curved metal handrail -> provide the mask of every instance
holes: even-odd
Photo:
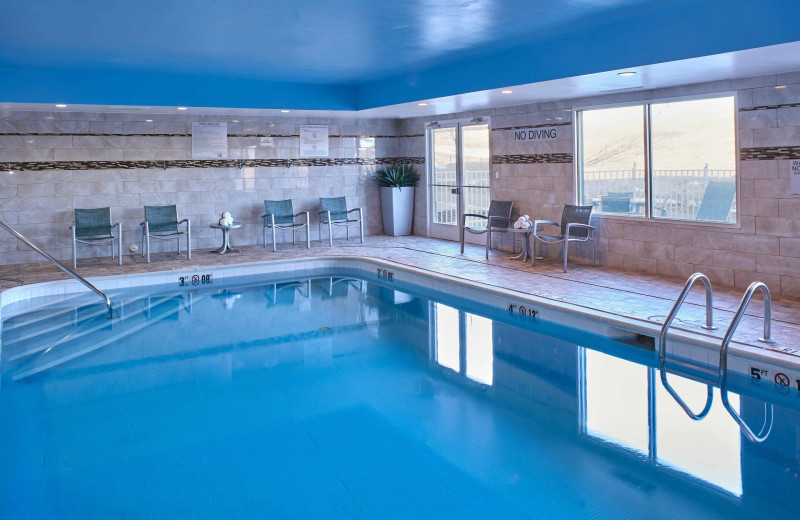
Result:
[[[708,414],[711,408],[713,400],[713,386],[708,383],[706,404],[700,413],[694,413],[690,408],[678,395],[668,382],[665,368],[666,354],[666,342],[667,332],[692,287],[697,281],[701,281],[705,287],[706,303],[706,324],[701,326],[709,331],[716,328],[713,324],[713,298],[710,280],[703,273],[694,273],[687,281],[682,291],[676,300],[659,333],[659,364],[660,378],[663,386],[692,420],[700,420]]]
[[[85,286],[100,296],[104,301],[108,309],[109,314],[109,318],[113,318],[113,312],[111,302],[107,295],[98,289],[88,281],[41,249],[21,234],[9,226],[0,219],[0,227],[6,230],[35,251],[49,260],[59,268],[77,280]]]
[[[723,338],[720,352],[719,371],[719,384],[723,405],[748,438],[754,442],[763,442],[771,432],[773,421],[773,405],[765,403],[765,416],[764,423],[758,434],[754,433],[729,403],[727,392],[727,357],[729,344],[756,290],[761,290],[764,301],[764,312],[763,337],[758,341],[767,342],[775,342],[770,338],[771,328],[771,296],[768,287],[761,281],[752,282],[743,296],[737,311],[728,328]]]

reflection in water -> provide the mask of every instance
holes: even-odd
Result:
[[[435,347],[436,361],[441,365],[451,369],[456,372],[460,372],[460,333],[459,312],[455,308],[438,303],[434,304],[435,311],[436,343]]]
[[[464,369],[466,377],[476,382],[492,386],[493,380],[493,323],[490,319],[473,314],[464,312],[440,303],[432,303],[433,317],[432,322],[436,328],[435,333],[436,342],[432,350],[435,354],[435,359],[438,364],[459,373]],[[466,366],[462,368],[462,360]]]
[[[737,495],[742,494],[741,463],[741,436],[738,428],[733,427],[731,419],[724,408],[720,406],[712,407],[708,415],[701,421],[696,422],[689,418],[661,385],[656,383],[656,433],[657,461],[693,475]],[[695,396],[695,400],[700,403],[705,399],[706,391],[705,385],[675,376],[672,385],[681,396]],[[731,393],[729,396],[731,404],[735,409],[739,409],[739,396]]]
[[[593,350],[586,349],[585,373],[586,429],[589,434],[644,454],[648,453],[648,395],[647,388],[648,380],[646,367]]]
[[[466,335],[465,339],[466,345],[466,374],[469,379],[488,385],[493,385],[493,361],[492,320],[473,314],[465,313],[464,318]]]

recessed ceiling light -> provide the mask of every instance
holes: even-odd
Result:
[[[636,74],[636,72],[632,71],[627,71],[623,72],[619,72],[618,75],[624,77],[632,76]]]
[[[281,113],[288,113],[291,111],[287,109],[283,109],[282,108]]]
[[[235,119],[231,121],[234,123],[238,123],[239,121],[240,120],[235,120]]]
[[[186,110],[189,108],[185,107],[177,107],[177,110]]]
[[[782,89],[787,87],[787,85],[779,85],[774,88],[778,89]]]
[[[501,93],[504,94],[510,94],[514,91],[510,90],[502,90]]]
[[[424,102],[420,102],[419,104],[418,102],[418,106],[428,106],[428,103]]]
[[[151,119],[146,119],[145,122],[153,122],[153,120]]]
[[[56,104],[55,106],[59,108],[65,108],[68,106],[65,104]]]

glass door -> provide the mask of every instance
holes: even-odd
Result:
[[[429,145],[429,212],[430,232],[432,237],[458,241],[464,214],[487,214],[490,200],[490,135],[489,124],[482,122],[465,123],[455,122],[430,128],[428,132]],[[472,217],[467,219],[467,226],[478,227],[485,225],[485,220]],[[466,241],[476,243],[483,243],[486,238],[482,235],[474,235],[467,233]]]

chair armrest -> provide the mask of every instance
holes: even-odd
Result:
[[[488,220],[489,217],[485,215],[477,214],[472,214],[466,213],[462,216],[465,217],[474,217],[486,219]]]
[[[319,210],[318,215],[326,214],[324,213],[329,213],[329,210],[324,210],[326,211],[320,211]]]
[[[595,229],[593,226],[585,224],[577,223],[568,223],[567,225],[566,232],[567,239],[570,236],[572,228],[577,228],[584,229],[588,231],[592,231]]]
[[[499,216],[492,216],[488,217],[488,218],[490,226],[495,220],[500,220],[508,222],[510,224],[515,221],[510,218]]]
[[[190,228],[190,219],[186,218],[178,222],[178,225],[186,223],[187,232]]]
[[[347,211],[347,213],[351,213],[356,211],[360,211],[359,212],[363,209],[359,207],[360,208],[355,208]]]
[[[538,231],[538,228],[540,224],[542,225],[547,224],[549,225],[560,226],[560,224],[556,222],[552,221],[544,220],[535,220],[531,229],[532,230],[534,234]]]
[[[295,217],[303,216],[301,215],[305,215],[309,212],[300,212],[298,213],[293,215],[293,219]]]
[[[111,228],[113,229],[115,227],[119,229],[120,227],[121,229],[121,224],[122,223],[118,222],[117,223],[112,225]]]

